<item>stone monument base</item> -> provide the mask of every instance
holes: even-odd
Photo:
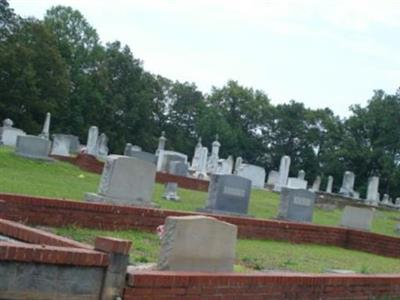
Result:
[[[109,196],[105,196],[100,194],[94,193],[85,193],[85,201],[88,202],[98,202],[110,204],[121,205],[137,206],[148,207],[157,207],[159,206],[152,202],[149,203],[147,202],[130,199],[114,198]]]
[[[54,158],[47,156],[32,155],[23,153],[14,153],[18,156],[25,158],[37,160],[41,160],[49,162],[54,162],[55,160]]]

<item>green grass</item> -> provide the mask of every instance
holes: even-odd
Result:
[[[236,263],[235,270],[239,272],[247,272],[250,270],[278,270],[319,273],[329,269],[344,269],[351,270],[361,273],[400,273],[400,266],[399,259],[389,258],[357,251],[350,250],[334,247],[315,245],[303,245],[284,242],[256,240],[239,240],[236,249]],[[104,231],[69,227],[67,228],[55,228],[55,232],[60,235],[72,238],[78,241],[93,244],[94,240],[96,236],[111,236],[131,240],[134,244],[130,254],[130,259],[132,264],[152,262],[157,262],[160,246],[160,242],[157,235],[133,230],[121,231]]]
[[[31,160],[22,158],[14,155],[11,148],[4,147],[0,147],[0,191],[4,192],[75,199],[81,201],[84,197],[85,192],[96,192],[98,185],[100,176],[95,174],[85,172],[70,164],[58,161],[50,163]],[[154,202],[158,204],[161,208],[168,209],[186,211],[193,211],[204,206],[207,198],[207,193],[183,189],[179,189],[179,195],[182,201],[176,202],[163,200],[162,195],[164,187],[160,184],[156,184],[154,195]],[[252,190],[250,203],[249,214],[258,218],[274,218],[277,214],[279,202],[279,195],[275,193],[262,190]],[[378,210],[374,219],[372,230],[374,232],[395,236],[395,226],[400,220],[400,212],[386,211]],[[336,226],[340,223],[341,209],[336,209],[333,211],[326,211],[316,208],[314,212],[313,223],[323,225]]]

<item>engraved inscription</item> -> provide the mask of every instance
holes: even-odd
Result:
[[[294,197],[293,203],[297,205],[304,206],[311,206],[312,202],[312,200],[307,198],[299,197]]]
[[[229,187],[225,186],[223,192],[223,193],[228,195],[240,197],[244,197],[245,195],[245,190],[232,187]]]

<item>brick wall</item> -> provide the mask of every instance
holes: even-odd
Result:
[[[162,172],[156,172],[156,182],[164,184],[170,182],[176,182],[180,188],[182,188],[200,191],[208,191],[208,187],[209,183],[208,181],[194,178],[179,176],[174,175]],[[104,162],[100,161],[94,156],[86,154],[80,154],[76,157],[71,157],[57,156],[53,155],[52,157],[62,161],[68,162],[76,165],[83,170],[94,173],[101,174],[104,166]]]
[[[90,228],[114,230],[136,229],[155,232],[158,225],[163,224],[166,216],[174,216],[195,215],[195,213],[156,209],[113,205],[96,203],[86,203],[73,201],[9,194],[0,194],[0,218],[22,221],[37,225],[59,226],[76,225]],[[243,238],[288,241],[296,243],[309,243],[336,246],[364,251],[390,257],[400,257],[400,238],[393,237],[343,228],[292,222],[228,216],[210,215],[222,220],[237,225],[239,237]]]
[[[129,274],[128,284],[124,293],[124,300],[202,300],[206,299],[213,300],[231,300],[240,299],[247,300],[288,299],[303,300],[318,299],[331,300],[346,299],[350,300],[391,299],[400,299],[400,275],[343,275],[321,274],[291,274],[287,273],[259,274],[207,273],[141,271]]]

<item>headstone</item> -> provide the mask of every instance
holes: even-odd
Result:
[[[305,174],[306,174],[304,170],[300,170],[298,173],[298,174],[297,178],[300,179],[305,180]]]
[[[307,189],[307,181],[304,180],[299,178],[289,177],[288,180],[287,187],[293,189]]]
[[[247,215],[251,189],[251,180],[235,175],[225,175],[213,174],[211,178],[208,191],[208,201],[206,207],[199,210],[201,211],[226,214],[230,214]]]
[[[199,137],[198,142],[195,148],[194,155],[192,159],[192,161],[190,169],[193,171],[199,171],[200,167],[200,163],[202,147],[202,141],[201,137]]]
[[[321,178],[320,176],[317,176],[314,181],[311,189],[312,191],[317,192],[320,190]]]
[[[166,150],[159,150],[158,155],[157,167],[157,171],[167,172],[168,171],[170,162],[175,161],[179,161],[185,163],[187,163],[187,155],[178,152]]]
[[[131,157],[115,155],[109,155],[104,166],[99,187],[97,194],[93,193],[86,193],[86,201],[104,202],[122,205],[130,205],[151,206],[152,197],[155,181],[156,168],[154,164],[146,161]]]
[[[236,158],[236,160],[234,168],[235,168],[234,170],[234,174],[237,175],[238,171],[239,171],[242,165],[243,161],[242,156],[241,158],[240,156]]]
[[[207,163],[208,153],[208,149],[207,147],[203,147],[201,150],[200,154],[199,165],[199,170],[195,172],[193,176],[200,179],[206,179],[208,178],[207,173]]]
[[[397,197],[395,200],[395,206],[396,208],[400,208],[400,197]]]
[[[187,163],[180,161],[171,161],[169,164],[169,168],[168,173],[179,176],[184,176],[184,177],[188,176],[188,167]]]
[[[52,161],[53,159],[49,156],[51,148],[51,142],[47,139],[42,138],[37,136],[28,135],[24,136],[17,136],[17,140],[15,153],[20,156],[28,158],[37,159],[41,160]]]
[[[218,164],[217,173],[220,174],[232,174],[233,170],[234,161],[232,156],[228,156],[228,158],[226,159],[219,159]]]
[[[165,148],[166,140],[167,140],[165,136],[165,132],[163,130],[159,139],[158,147],[156,151],[156,155],[158,155],[161,150],[162,152]]]
[[[99,135],[98,127],[95,126],[91,126],[89,129],[88,133],[87,144],[86,143],[87,152],[88,154],[96,156],[98,155],[98,133]]]
[[[341,194],[348,197],[352,197],[354,192],[354,188],[355,176],[353,172],[347,171],[344,174],[343,179],[342,186],[340,189],[339,194]]]
[[[158,266],[159,270],[181,271],[222,272],[232,272],[235,260],[235,252],[237,237],[237,226],[210,217],[202,216],[187,216],[183,217],[167,217],[162,236]]]
[[[179,184],[175,183],[169,182],[170,183],[166,183],[165,186],[163,198],[169,200],[178,201],[180,198],[177,193],[178,185]]]
[[[221,145],[218,140],[218,135],[216,135],[216,139],[212,144],[212,148],[210,157],[208,158],[207,165],[207,173],[213,174],[217,172],[218,166],[219,154],[219,150]]]
[[[249,179],[252,183],[252,187],[259,188],[264,188],[265,182],[265,176],[266,178],[265,169],[263,168],[255,165],[247,164],[241,164],[241,166],[237,171],[236,175]]]
[[[60,134],[54,134],[52,135],[53,141],[51,153],[53,155],[64,156],[68,157],[69,155],[70,157],[73,152],[71,151],[74,146],[75,145],[73,145],[78,137],[72,135]]]
[[[312,222],[313,213],[315,202],[316,196],[314,192],[308,190],[302,189],[291,189],[283,187],[281,191],[280,198],[280,203],[278,215],[278,218],[283,219],[294,221],[308,222]]]
[[[268,174],[267,184],[273,186],[277,184],[279,180],[279,172],[274,170],[271,170]]]
[[[102,133],[99,137],[97,141],[97,145],[98,155],[99,157],[106,158],[108,154],[109,151],[108,146],[108,138],[106,134],[104,133]]]
[[[78,137],[73,135],[70,135],[70,154],[76,154],[80,153],[81,147],[80,142]]]
[[[333,182],[333,178],[332,176],[328,176],[328,179],[326,189],[326,193],[332,193]]]
[[[381,204],[384,205],[388,205],[390,204],[389,200],[389,196],[388,194],[384,194],[382,198],[382,200]]]
[[[340,225],[345,227],[362,230],[370,231],[374,215],[375,208],[364,208],[349,206],[345,206],[343,211]]]
[[[368,183],[367,192],[366,202],[375,205],[377,205],[379,201],[379,191],[378,193],[379,185],[379,177],[375,176],[373,176],[368,179]]]
[[[290,166],[291,160],[289,156],[283,156],[281,159],[279,171],[279,177],[278,181],[275,185],[274,187],[274,191],[276,191],[280,192],[282,187],[284,187],[287,185],[287,181],[289,173]]]
[[[51,114],[48,112],[46,115],[45,121],[43,127],[41,134],[39,136],[46,139],[49,139],[50,135],[49,136],[50,128],[50,124]]]
[[[132,145],[131,143],[127,143],[124,150],[124,155],[127,156],[131,156],[132,152],[135,152],[142,151],[141,147],[136,145]],[[155,158],[155,155],[154,156]]]
[[[16,128],[13,127],[14,122],[10,119],[6,119],[3,121],[3,125],[4,126],[0,127],[0,145],[10,146],[15,147],[16,145],[18,135],[19,136],[25,136],[26,134],[23,130]]]
[[[129,151],[125,151],[125,156],[127,156],[137,158],[146,161],[150,162],[156,165],[157,163],[157,156],[152,153],[147,152],[139,150],[140,149],[140,147],[136,148],[134,148],[138,146],[132,146],[130,150]],[[126,148],[125,150],[127,150]],[[138,150],[136,150],[137,148]]]

